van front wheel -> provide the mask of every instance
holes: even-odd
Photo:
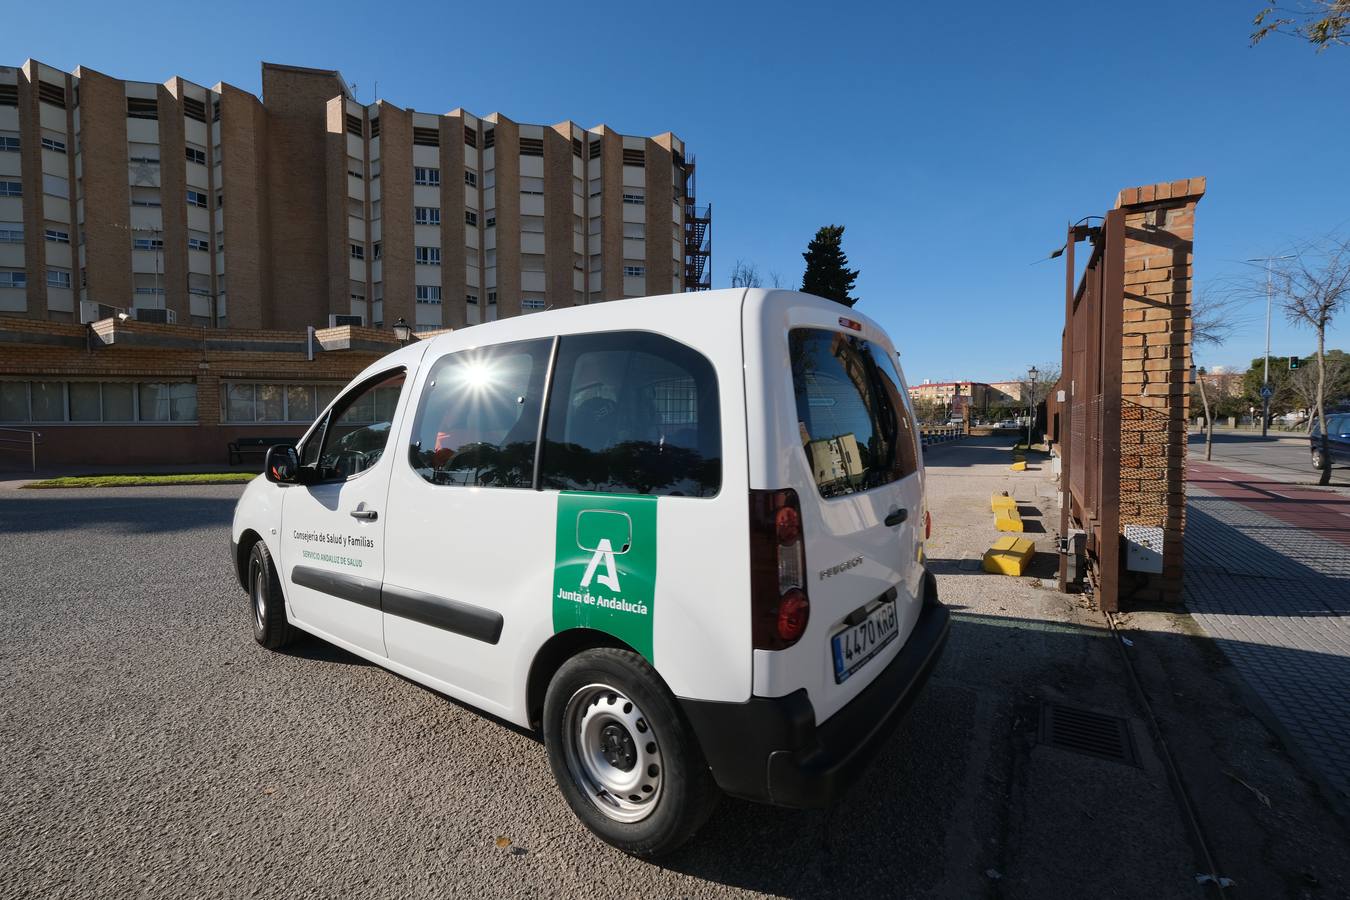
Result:
[[[683,843],[706,821],[719,795],[701,751],[672,694],[641,655],[626,650],[599,648],[581,653],[566,662],[552,678],[545,697],[543,730],[551,769],[563,795],[582,822],[605,841],[634,856],[651,857],[672,851]]]

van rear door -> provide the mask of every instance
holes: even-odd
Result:
[[[825,720],[863,690],[899,652],[918,618],[922,603],[923,475],[917,427],[889,340],[878,327],[855,316],[839,316],[840,306],[797,294],[768,294],[754,330],[747,321],[746,336],[758,331],[762,349],[752,353],[747,337],[747,395],[756,357],[762,355],[766,453],[759,459],[764,472],[756,479],[752,460],[752,487],[790,488],[798,494],[805,551],[805,582],[810,608],[807,631],[795,645],[783,650],[755,651],[755,692],[772,697],[806,686],[819,723]]]

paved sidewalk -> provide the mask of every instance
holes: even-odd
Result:
[[[1189,465],[1186,546],[1186,599],[1195,620],[1213,637],[1298,750],[1305,755],[1343,810],[1350,807],[1350,704],[1345,696],[1350,676],[1350,497],[1342,492],[1290,487],[1287,472],[1244,465],[1240,470],[1192,460]]]

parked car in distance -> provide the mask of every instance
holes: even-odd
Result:
[[[995,430],[1019,430],[1022,426],[1015,420],[1004,420],[995,424]]]
[[[339,394],[296,445],[270,448],[263,475],[249,484],[235,508],[231,550],[257,642],[272,650],[285,646],[299,629],[508,722],[540,731],[558,788],[578,819],[606,842],[637,856],[657,856],[682,844],[711,814],[720,793],[787,807],[823,807],[859,778],[934,668],[950,628],[923,550],[930,529],[919,430],[891,340],[875,321],[835,303],[792,291],[731,289],[558,309],[478,325],[409,344],[372,364]]]
[[[1327,448],[1328,456],[1324,457],[1322,442],[1322,425],[1320,421],[1314,423],[1310,432],[1310,446],[1312,466],[1317,471],[1338,466],[1350,465],[1350,412],[1343,413],[1328,414]]]

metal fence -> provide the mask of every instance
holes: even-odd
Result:
[[[25,429],[0,428],[0,450],[19,452],[28,455],[32,472],[36,472],[37,468],[36,463],[37,447],[43,436],[38,432]]]
[[[1124,210],[1109,210],[1101,227],[1071,226],[1066,243],[1066,304],[1060,396],[1056,398],[1063,485],[1067,486],[1061,506],[1060,533],[1066,544],[1060,558],[1059,579],[1061,591],[1068,588],[1070,537],[1075,531],[1083,532],[1098,604],[1104,610],[1116,612],[1119,602],[1120,439],[1122,342],[1124,294]],[[1083,240],[1091,241],[1092,250],[1081,278],[1075,283],[1075,245]]]
[[[924,447],[949,441],[965,436],[965,426],[921,426],[922,443]]]

